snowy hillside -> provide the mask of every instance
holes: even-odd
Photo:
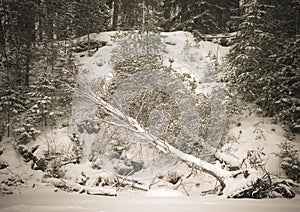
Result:
[[[0,144],[0,162],[6,162],[9,166],[0,170],[0,186],[2,194],[0,198],[0,212],[9,211],[148,211],[152,210],[192,211],[207,210],[218,211],[222,208],[232,211],[237,211],[248,206],[249,211],[255,210],[262,211],[299,211],[299,196],[292,200],[226,200],[226,194],[221,197],[203,195],[219,193],[220,186],[214,177],[194,167],[189,167],[187,163],[160,152],[148,143],[137,142],[133,139],[144,140],[140,137],[127,137],[121,141],[132,138],[132,143],[114,144],[120,138],[110,137],[111,130],[107,123],[97,124],[95,118],[99,112],[99,106],[75,95],[72,107],[72,117],[53,128],[45,128],[43,132],[36,140],[24,145],[23,149],[29,160],[24,162],[24,158],[18,154],[13,144],[13,139],[5,137]],[[221,65],[229,49],[213,42],[203,41],[196,43],[191,33],[178,31],[167,33],[161,33],[161,46],[153,48],[157,50],[164,46],[160,52],[161,64],[168,71],[162,81],[152,73],[150,79],[157,79],[156,85],[137,75],[130,75],[131,79],[144,79],[140,84],[151,84],[171,95],[180,96],[180,90],[167,90],[165,86],[171,81],[178,83],[172,77],[182,79],[181,83],[188,93],[196,97],[195,111],[204,107],[200,101],[206,102],[212,108],[207,117],[202,118],[201,110],[199,112],[202,122],[189,116],[193,102],[181,102],[174,97],[183,115],[178,119],[183,120],[181,130],[188,135],[195,133],[197,138],[201,133],[193,129],[194,125],[201,126],[205,124],[207,129],[203,143],[205,151],[198,157],[207,159],[206,154],[213,165],[227,171],[232,168],[253,168],[253,163],[276,177],[286,178],[284,170],[280,168],[281,158],[275,155],[279,153],[278,145],[286,140],[285,132],[281,126],[273,123],[272,119],[260,116],[255,106],[240,101],[232,103],[231,95],[221,80],[222,73],[215,71],[215,62]],[[80,68],[77,80],[79,84],[83,82],[87,85],[94,85],[96,95],[114,98],[99,92],[99,88],[108,88],[118,76],[115,70],[119,60],[124,59],[124,46],[131,50],[122,34],[114,32],[106,32],[98,34],[92,34],[90,38],[107,44],[100,48],[90,57],[87,51],[76,54],[77,64]],[[149,113],[149,128],[158,139],[161,132],[165,130],[162,114],[157,108]],[[116,93],[124,99],[125,104],[129,100],[124,97],[129,93],[137,91],[125,83],[120,83]],[[36,170],[43,157],[48,154],[52,156],[51,169],[44,166],[45,170]],[[300,149],[300,140],[297,136],[293,142],[298,150]],[[137,46],[136,52],[130,51],[135,57],[143,47]],[[184,140],[184,144],[189,144],[198,140]],[[182,146],[185,148],[196,149],[195,146]],[[180,147],[180,141],[171,143]],[[239,190],[240,181],[235,180],[237,186]],[[92,195],[114,196],[110,197],[90,196]],[[132,101],[138,101],[132,97]],[[240,111],[234,111],[237,107]],[[103,126],[107,127],[107,133]],[[108,145],[107,140],[112,143]]]

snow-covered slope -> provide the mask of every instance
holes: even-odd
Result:
[[[211,98],[213,102],[216,94],[211,94],[217,89],[223,89],[221,84],[218,81],[216,74],[214,74],[213,67],[210,60],[210,55],[217,55],[220,62],[228,51],[228,48],[222,47],[217,44],[204,42],[196,43],[191,33],[179,31],[180,32],[170,32],[161,34],[162,45],[165,45],[165,50],[159,53],[163,59],[163,65],[172,67],[180,77],[188,76],[189,80],[184,83],[192,83],[196,84],[195,93],[197,95],[201,94],[208,98]],[[92,84],[92,82],[100,78],[104,78],[108,80],[112,78],[112,72],[114,64],[113,61],[118,53],[114,51],[123,49],[118,48],[121,44],[107,40],[108,35],[114,36],[113,32],[103,34],[103,35],[94,36],[93,38],[107,41],[110,44],[100,49],[89,59],[85,57],[78,57],[80,64],[84,64],[81,68],[78,78],[79,81],[83,81],[88,84]],[[96,109],[96,105],[86,105],[84,101],[77,101],[79,102],[73,101],[73,117],[76,123],[80,122],[87,119],[92,119],[95,117]],[[216,123],[212,123],[212,129],[207,139],[218,143],[224,127],[220,126]],[[102,139],[98,136],[85,134],[81,135],[83,140],[90,140],[85,146],[87,152],[91,152],[91,141]],[[225,107],[216,104],[215,106],[220,110],[225,110]],[[224,92],[220,92],[222,96],[216,98],[223,98],[225,102]],[[216,115],[213,110],[212,116],[217,119],[217,113]],[[220,125],[224,124],[224,120],[219,120]],[[131,42],[129,45],[135,46]],[[138,48],[133,50],[138,52]],[[204,47],[206,51],[202,51]],[[216,134],[216,136],[210,134]]]
[[[218,76],[214,73],[213,66],[214,59],[210,57],[216,56],[218,64],[221,64],[229,49],[228,47],[223,47],[216,43],[205,41],[201,41],[200,43],[196,43],[191,33],[179,31],[180,32],[166,32],[161,34],[162,41],[166,46],[166,52],[162,53],[164,60],[163,62],[165,66],[172,66],[178,73],[185,74],[190,74],[192,79],[197,82],[196,94],[202,94],[208,97],[213,98],[212,92],[215,86],[220,86]],[[264,167],[273,174],[284,177],[283,170],[279,167],[280,159],[274,155],[279,152],[277,145],[285,140],[284,131],[279,125],[271,124],[271,119],[260,117],[254,113],[250,115],[243,115],[229,127],[228,135],[231,139],[223,148],[222,156],[219,154],[220,158],[229,160],[237,166],[240,166],[250,151],[264,154],[262,161]],[[113,55],[113,50],[117,47],[117,43],[107,40],[108,35],[113,35],[113,33],[103,35],[105,39],[110,45],[100,49],[88,61],[84,60],[86,62],[82,69],[83,71],[81,76],[87,79],[93,79],[105,76],[109,78],[112,77],[113,63],[111,62]],[[138,173],[134,175],[144,178],[158,172],[149,173],[149,170],[143,170],[144,174]],[[214,134],[217,133],[222,134],[224,128],[220,127],[210,131]],[[91,141],[94,139],[102,139],[88,135],[83,135],[83,139]],[[86,150],[87,154],[93,148],[87,142]],[[218,142],[220,137],[210,136]],[[223,121],[219,119],[211,125]],[[94,38],[101,40],[101,35]],[[201,188],[203,191],[208,188]],[[169,62],[172,57],[172,63]],[[223,100],[226,101],[225,95]],[[208,136],[208,140],[211,138]]]
[[[126,192],[121,194],[125,198],[112,199],[92,197],[85,195],[62,193],[64,192],[53,193],[54,188],[50,185],[50,190],[43,190],[44,185],[43,171],[32,171],[29,164],[25,163],[17,153],[7,137],[0,145],[4,151],[0,157],[0,161],[6,161],[10,166],[6,169],[0,170],[0,182],[6,181],[12,176],[17,179],[21,178],[25,181],[22,188],[23,194],[17,194],[19,190],[14,190],[14,195],[0,199],[0,211],[90,211],[114,211],[118,210],[129,211],[128,207],[136,204],[140,200],[152,207],[158,199],[149,199]],[[273,154],[279,151],[277,145],[285,140],[283,129],[278,125],[272,124],[269,119],[252,114],[239,117],[229,126],[228,137],[233,138],[223,148],[221,157],[225,160],[231,160],[232,164],[239,166],[247,155],[249,150],[260,151],[264,152],[265,168],[272,173],[284,177],[283,171],[279,167],[280,159]],[[192,34],[185,32],[162,33],[163,41],[166,45],[166,53],[164,53],[164,65],[170,66],[170,58],[172,58],[172,68],[182,74],[188,73],[197,83],[196,94],[202,94],[208,97],[212,96],[212,88],[220,82],[205,78],[213,72],[210,55],[216,55],[220,63],[229,49],[212,42],[206,42],[195,43]],[[213,197],[204,200],[200,198],[180,200],[176,198],[169,201],[170,196],[180,196],[188,194],[192,196],[198,196],[203,192],[214,189],[217,180],[196,170],[186,182],[185,187],[179,186],[176,192],[168,190],[176,187],[168,182],[158,183],[152,187],[156,189],[147,193],[148,197],[167,197],[161,200],[162,205],[161,209],[170,210],[170,204],[180,201],[180,206],[171,210],[180,211],[190,207],[190,211],[209,210],[216,211],[223,206],[232,211],[240,211],[239,206],[244,208],[245,204],[250,206],[251,210],[258,210],[264,205],[270,211],[280,211],[284,208],[288,208],[292,211],[297,211],[297,200],[290,201],[282,200],[273,205],[270,201],[259,201],[254,204],[250,201],[241,201],[235,207],[233,202]],[[77,79],[91,81],[105,76],[108,81],[112,77],[113,63],[111,62],[113,51],[117,44],[113,41],[112,37],[116,32],[106,32],[99,34],[93,34],[92,38],[99,41],[106,41],[108,45],[98,50],[92,57],[88,57],[87,52],[76,54],[80,65],[80,74]],[[109,178],[111,173],[107,170],[100,170],[92,168],[93,164],[88,161],[88,157],[93,148],[92,143],[96,140],[101,140],[101,136],[93,134],[82,134],[80,139],[85,140],[84,157],[80,164],[70,164],[64,167],[66,181],[79,182],[85,176],[89,177],[88,186],[94,186],[100,176]],[[72,144],[69,135],[73,131],[72,126],[50,129],[33,142],[26,145],[30,149],[37,145],[41,147],[35,152],[35,156],[42,156],[47,148],[49,136],[56,141],[56,148],[65,150]],[[155,167],[158,169],[153,171],[153,167],[145,168],[133,176],[149,185],[155,175],[166,174],[170,169],[186,176],[191,172],[185,164],[178,163],[165,167]],[[87,119],[94,116],[96,112],[95,108],[88,108],[88,114],[82,115],[78,118]],[[81,112],[82,106],[75,103],[74,113]],[[295,139],[296,147],[300,149],[299,139]],[[120,201],[124,206],[116,206]],[[141,205],[136,210],[144,209]],[[159,188],[164,186],[169,189]]]

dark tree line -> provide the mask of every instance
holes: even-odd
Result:
[[[117,29],[118,27],[122,29],[130,28],[130,29],[134,28],[140,30],[154,24],[156,28],[164,31],[177,30],[186,30],[191,31],[196,30],[202,33],[209,33],[224,32],[228,31],[228,27],[227,23],[230,19],[231,14],[233,14],[238,7],[240,1],[236,0],[231,1],[227,0],[222,1],[214,0],[111,0],[107,2],[113,10],[112,25],[112,29]]]

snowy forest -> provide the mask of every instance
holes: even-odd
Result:
[[[300,176],[300,0],[64,0],[0,0],[0,211],[183,211],[211,210],[250,211],[299,211]],[[253,203],[248,199],[260,199]]]

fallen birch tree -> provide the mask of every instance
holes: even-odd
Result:
[[[78,83],[76,90],[76,94],[87,101],[89,101],[96,105],[108,115],[112,116],[115,120],[113,121],[102,119],[100,120],[105,122],[114,126],[123,128],[137,135],[144,140],[148,142],[158,149],[164,153],[168,154],[172,154],[177,159],[184,162],[190,166],[198,169],[216,178],[219,182],[222,188],[221,190],[226,196],[230,196],[240,190],[242,190],[246,187],[251,186],[258,178],[258,171],[254,169],[242,170],[231,171],[223,169],[220,165],[216,164],[212,164],[190,154],[188,154],[171,145],[166,141],[159,138],[153,135],[141,126],[137,121],[137,120],[127,115],[106,101],[98,94],[89,89],[89,86],[83,83]],[[239,177],[237,180],[237,175]]]

